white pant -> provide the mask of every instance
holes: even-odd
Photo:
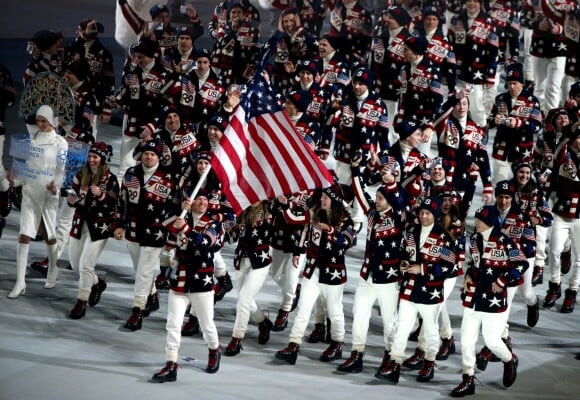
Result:
[[[511,169],[511,162],[499,160],[492,158],[492,179],[493,185],[500,181],[505,180],[509,180],[513,177],[513,173]]]
[[[439,323],[439,333],[440,337],[446,339],[450,339],[453,335],[453,331],[451,325],[451,323],[446,305],[449,297],[456,283],[457,277],[453,277],[445,280],[444,283],[444,299],[442,303],[440,303],[440,310],[438,319]],[[418,339],[418,343],[417,348],[424,350],[426,347],[425,334],[424,329],[424,325],[422,325],[419,334]]]
[[[57,218],[58,222],[58,226],[56,228],[57,252],[58,258],[60,258],[66,246],[69,242],[70,236],[70,231],[72,227],[75,208],[68,205],[66,198],[62,197],[60,199],[62,203],[59,208],[59,212]]]
[[[329,318],[331,322],[331,339],[337,342],[344,342],[345,327],[342,297],[343,296],[344,284],[338,285],[330,285],[319,283],[319,272],[316,268],[310,279],[302,279],[301,295],[297,307],[296,314],[290,335],[290,342],[301,344],[305,332],[309,322],[313,307],[319,295],[323,295],[326,300],[326,305]]]
[[[181,330],[184,318],[184,314],[189,304],[191,304],[191,308],[195,309],[201,330],[209,349],[217,349],[219,346],[219,338],[216,326],[214,322],[214,291],[195,293],[179,293],[169,289],[168,304],[168,311],[166,327],[167,334],[166,343],[166,361],[177,362],[181,339]]]
[[[523,283],[517,287],[517,293],[524,298],[526,305],[531,306],[535,305],[537,301],[537,297],[533,289],[532,283],[534,260],[536,259],[532,257],[533,258],[528,258],[529,268],[523,273]]]
[[[214,275],[217,277],[222,277],[226,275],[227,273],[226,264],[223,258],[223,256],[220,248],[220,250],[214,253]]]
[[[453,332],[449,315],[446,304],[449,302],[449,298],[454,288],[458,277],[453,277],[445,280],[444,283],[444,300],[441,305],[439,319],[439,333],[441,338],[445,339],[449,339],[453,336]]]
[[[395,131],[394,127],[397,114],[398,110],[398,101],[387,100],[383,99],[387,109],[387,114],[389,122],[389,129],[388,138],[390,146],[393,146],[396,141],[399,140],[399,135]],[[387,149],[380,149],[381,151]]]
[[[569,288],[577,291],[580,280],[580,219],[563,218],[557,214],[553,213],[554,219],[552,227],[552,235],[550,241],[549,263],[551,271],[551,276],[550,281],[556,283],[561,283],[561,274],[560,270],[561,264],[560,256],[569,237],[571,241],[572,254],[571,267],[569,282]]]
[[[485,345],[499,358],[504,362],[508,362],[512,359],[512,355],[507,346],[501,339],[506,319],[504,315],[507,311],[503,313],[487,313],[474,310],[470,308],[464,308],[461,329],[461,348],[463,368],[463,373],[470,375],[474,375],[474,368],[476,361],[476,346],[480,330],[482,334]]]
[[[534,263],[535,266],[544,267],[546,258],[546,240],[548,235],[548,231],[552,228],[550,227],[544,227],[537,224],[535,228],[536,232],[536,255]]]
[[[301,254],[298,266],[293,266],[293,253],[286,253],[280,250],[272,249],[272,254],[271,275],[273,279],[282,291],[282,302],[279,308],[284,311],[290,311],[295,297],[296,288],[298,283],[299,277],[305,258],[305,254]]]
[[[134,290],[134,302],[133,307],[138,307],[142,310],[145,309],[148,296],[155,292],[154,280],[159,272],[159,261],[162,248],[142,246],[135,242],[128,241],[127,246],[136,272]]]
[[[348,163],[346,163],[336,160],[335,165],[335,172],[337,177],[340,184],[351,186],[352,182],[352,178],[351,165]],[[350,209],[351,211],[351,217],[354,223],[355,231],[362,225],[364,218],[364,213],[358,201],[355,199]]]
[[[497,65],[495,77],[495,82],[493,86],[485,91],[485,105],[486,115],[490,114],[494,104],[501,82],[501,76],[502,72],[505,72],[505,65],[506,64],[502,63]]]
[[[458,91],[468,85],[471,87],[471,93],[469,96],[469,112],[471,117],[475,123],[482,127],[486,127],[488,114],[486,112],[485,102],[486,100],[486,92],[487,90],[483,84],[475,84],[467,83],[463,81],[458,81]]]
[[[429,361],[434,361],[439,349],[439,344],[440,340],[439,336],[438,317],[440,308],[440,304],[423,304],[415,303],[401,298],[399,304],[399,308],[397,322],[397,331],[395,334],[391,350],[391,356],[395,362],[401,364],[405,357],[405,351],[409,335],[414,326],[416,318],[418,313],[423,320],[422,330],[424,330],[425,348],[425,359]]]
[[[107,239],[92,241],[86,223],[83,223],[80,239],[75,238],[71,238],[69,248],[69,258],[73,270],[79,272],[79,289],[77,298],[84,301],[88,300],[92,286],[98,283],[98,277],[95,272],[95,268],[97,260],[102,251],[105,246]]]
[[[547,114],[548,111],[559,106],[561,97],[561,86],[563,82],[565,72],[565,57],[541,58],[531,55],[531,59],[533,67],[534,79],[536,86],[534,93],[540,103],[543,112]]]
[[[132,137],[123,135],[121,146],[119,171],[117,176],[122,180],[127,169],[137,164],[133,156],[133,152],[141,140],[137,137]]]
[[[360,278],[355,293],[353,308],[352,337],[352,351],[364,352],[369,327],[369,323],[375,301],[378,301],[383,324],[383,337],[386,351],[390,351],[390,337],[397,314],[398,297],[399,293],[397,283],[377,284],[373,283],[371,277],[367,280]]]
[[[524,76],[526,81],[533,81],[534,77],[533,64],[531,59],[530,50],[532,40],[533,30],[528,28],[523,28],[522,26],[521,30],[523,31],[523,52],[522,52],[524,59],[523,63],[524,69]]]
[[[241,260],[240,268],[236,274],[236,287],[238,291],[238,298],[236,308],[236,316],[232,336],[236,338],[244,338],[247,330],[250,317],[255,323],[260,323],[265,319],[265,315],[263,311],[259,309],[255,301],[257,295],[261,289],[267,278],[270,270],[270,266],[257,269],[253,269],[249,259],[246,257]]]

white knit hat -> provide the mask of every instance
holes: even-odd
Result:
[[[51,125],[51,126],[56,127],[57,125],[55,116],[53,110],[50,106],[46,105],[41,105],[43,106],[40,106],[36,113],[36,117],[41,116],[45,118]]]

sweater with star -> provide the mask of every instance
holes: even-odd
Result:
[[[520,281],[524,270],[528,267],[528,263],[524,255],[507,235],[503,234],[497,226],[481,234],[477,233],[473,234],[470,240],[469,265],[466,275],[472,280],[462,292],[461,297],[463,301],[463,306],[482,312],[493,313],[500,313],[507,310],[507,287]],[[491,286],[495,283],[502,289],[499,293],[494,293]]]

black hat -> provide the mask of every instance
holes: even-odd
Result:
[[[221,114],[217,114],[213,115],[208,123],[208,126],[215,126],[224,133],[229,123],[229,120]]]
[[[36,46],[40,51],[45,51],[58,42],[61,38],[60,34],[51,30],[42,30],[35,33],[31,40]]]
[[[195,59],[200,58],[202,57],[207,58],[211,61],[212,56],[211,55],[211,51],[205,48],[200,48],[196,50]]]
[[[435,219],[437,220],[440,214],[441,206],[441,198],[438,196],[433,195],[423,200],[419,208],[419,210],[424,209],[432,213]]]
[[[344,196],[341,185],[337,182],[332,185],[328,187],[323,189],[323,193],[325,193],[331,200],[331,208],[335,209],[345,205]]]
[[[228,4],[227,10],[228,14],[228,18],[230,13],[233,8],[240,8],[243,10],[245,10],[245,8],[241,2],[239,1],[234,0]]]
[[[156,139],[152,139],[154,140],[148,140],[142,141],[140,145],[139,146],[139,152],[142,154],[147,151],[151,151],[155,153],[159,158],[161,158],[163,154],[163,146],[160,140]]]
[[[427,49],[428,45],[428,42],[426,38],[420,36],[414,37],[416,36],[408,37],[405,41],[405,45],[412,51],[416,54],[419,55],[423,55]]]
[[[287,99],[293,103],[300,112],[305,112],[310,104],[312,100],[312,95],[307,91],[301,90],[293,91],[288,94]]]
[[[579,93],[580,95],[580,81],[578,81],[571,85],[569,92],[569,97],[572,98],[576,97]]]
[[[428,16],[435,16],[440,22],[441,20],[441,12],[435,7],[424,7],[422,10],[422,14],[424,19],[425,18]]]
[[[211,152],[207,151],[201,151],[197,153],[196,158],[196,162],[200,160],[205,160],[211,163],[212,157]]]
[[[411,18],[407,11],[402,7],[400,6],[390,6],[386,11],[392,18],[396,20],[400,27],[406,26],[411,22]]]
[[[180,118],[181,120],[181,114],[178,108],[173,105],[169,105],[171,106],[164,107],[160,113],[160,119],[161,121],[165,121],[168,116],[173,113],[177,114]]]
[[[513,198],[515,195],[515,188],[514,184],[507,180],[497,182],[495,188],[495,195],[496,197],[500,195],[507,195]]]
[[[511,167],[514,174],[515,175],[519,169],[528,167],[532,172],[533,170],[533,159],[530,157],[526,157],[528,158],[523,158],[517,161],[513,162]]]
[[[88,19],[83,19],[79,24],[79,28],[84,31],[85,31],[91,22],[95,29],[96,30],[88,32],[94,34],[103,33],[104,31],[104,25],[96,20],[90,19],[86,18]]]
[[[73,74],[81,81],[85,80],[87,77],[89,73],[89,67],[87,63],[85,61],[81,60],[71,62],[66,68],[66,71],[70,71]]]
[[[113,149],[111,145],[109,145],[104,142],[97,142],[93,144],[89,150],[89,153],[94,153],[101,157],[101,164],[105,162],[110,162],[113,153]]]
[[[169,14],[169,10],[167,6],[163,4],[155,4],[150,10],[150,14],[152,19],[154,19],[164,12]]]
[[[360,68],[353,73],[352,81],[354,82],[358,82],[368,86],[366,87],[372,90],[374,87],[374,80],[372,72],[365,68]]]
[[[399,136],[400,140],[406,139],[407,138],[413,134],[416,130],[420,129],[419,125],[415,122],[406,120],[404,120],[400,122],[395,126],[395,131]]]
[[[192,27],[190,26],[184,26],[180,28],[179,28],[177,32],[177,37],[182,36],[188,36],[193,42],[195,39],[195,35]]]
[[[506,82],[513,81],[517,81],[521,83],[524,83],[524,79],[523,66],[521,63],[514,63],[510,64],[506,64],[505,68],[506,70]]]
[[[478,209],[475,214],[475,218],[486,224],[487,226],[492,227],[497,224],[499,216],[499,211],[496,206],[487,205]]]
[[[327,34],[320,38],[320,40],[324,39],[327,40],[330,45],[334,50],[338,50],[340,46],[340,38],[338,37],[331,36]]]
[[[199,188],[199,189],[194,197],[194,199],[197,199],[199,197],[206,197],[208,200],[210,197],[210,192],[205,188]]]
[[[140,53],[150,58],[155,58],[159,53],[159,46],[157,42],[151,39],[147,38],[143,38],[135,48],[135,53]]]
[[[309,72],[313,75],[315,76],[318,72],[318,67],[315,61],[311,60],[302,60],[297,64],[296,69],[296,73],[300,73],[303,69]]]

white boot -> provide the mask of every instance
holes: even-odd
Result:
[[[16,273],[16,282],[14,287],[7,297],[11,299],[16,299],[21,295],[25,295],[26,286],[25,279],[29,249],[29,244],[18,243],[17,248]]]
[[[44,286],[45,289],[51,289],[55,287],[58,276],[59,270],[57,263],[58,257],[58,247],[56,243],[51,245],[47,245],[49,263],[48,264],[47,280]]]

